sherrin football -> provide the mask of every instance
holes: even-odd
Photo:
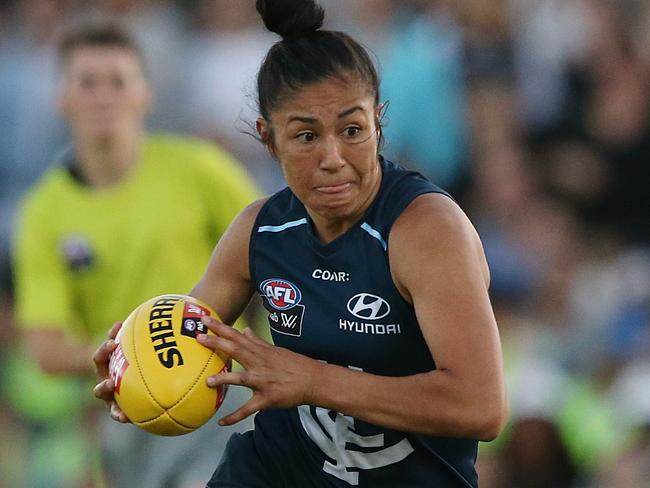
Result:
[[[209,306],[197,299],[186,295],[162,295],[151,299],[137,307],[124,322],[116,338],[117,346],[110,358],[109,373],[115,384],[115,398],[119,406],[133,424],[151,433],[167,436],[175,436],[192,432],[210,419],[222,403],[226,392],[226,388],[212,389],[207,386],[206,379],[210,376],[230,369],[230,361],[224,356],[216,353],[198,343],[195,336],[199,333],[213,334],[201,322],[201,316],[208,315],[218,318],[216,314]]]

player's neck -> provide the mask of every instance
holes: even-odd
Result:
[[[99,137],[91,139],[79,138],[76,144],[76,149],[82,175],[87,184],[93,187],[103,187],[115,185],[127,177],[139,158],[143,134],[135,132],[131,132],[120,137]]]

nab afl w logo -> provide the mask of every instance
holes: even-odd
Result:
[[[378,296],[366,293],[361,293],[354,296],[348,301],[347,306],[348,311],[353,315],[358,318],[366,320],[377,320],[387,316],[390,312],[390,305],[382,298]]]
[[[302,330],[302,324],[305,306],[300,303],[302,296],[300,290],[292,283],[286,280],[278,278],[272,278],[264,281],[260,284],[260,288],[262,295],[266,300],[265,307],[269,312],[268,318],[271,329],[276,332],[297,337],[301,336]]]
[[[261,292],[268,299],[270,304],[277,310],[286,310],[298,304],[301,299],[301,294],[298,288],[289,281],[281,279],[266,279],[260,286]]]

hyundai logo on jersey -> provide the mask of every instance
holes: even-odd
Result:
[[[369,320],[377,320],[387,316],[390,312],[390,305],[382,298],[378,296],[366,293],[361,293],[354,296],[348,301],[347,306],[348,311],[357,318]]]
[[[268,300],[272,307],[278,310],[285,310],[295,306],[301,301],[301,294],[298,288],[290,282],[286,280],[277,278],[272,278],[264,281],[260,286],[261,292]]]

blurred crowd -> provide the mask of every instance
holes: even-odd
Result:
[[[320,0],[326,9],[326,27],[351,33],[371,50],[381,71],[386,144],[381,153],[421,172],[452,193],[479,229],[492,272],[491,294],[503,341],[511,410],[509,426],[496,442],[480,445],[479,466],[482,488],[585,487],[637,488],[650,486],[650,3],[646,0]],[[265,31],[250,0],[0,0],[0,374],[0,486],[22,486],[21,446],[25,445],[25,405],[6,393],[13,388],[1,365],[18,339],[12,316],[10,244],[19,198],[69,145],[69,135],[54,103],[57,86],[56,42],[60,31],[72,23],[111,17],[127,26],[143,48],[158,101],[148,123],[152,130],[181,132],[218,142],[241,161],[267,193],[284,185],[278,167],[252,135],[255,118],[255,72],[274,36]]]

